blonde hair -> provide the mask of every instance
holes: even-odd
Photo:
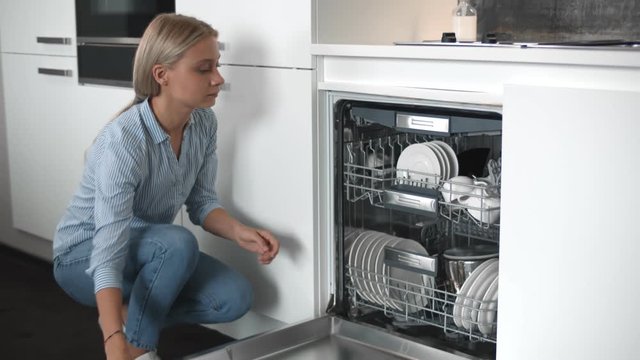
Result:
[[[175,14],[160,14],[152,20],[143,34],[135,55],[133,71],[133,86],[135,93],[135,97],[131,103],[123,109],[120,113],[124,112],[133,106],[143,101],[148,97],[157,96],[160,92],[160,86],[153,77],[152,70],[153,66],[157,64],[171,66],[181,59],[187,50],[204,38],[212,36],[217,38],[218,32],[208,24],[193,17]]]

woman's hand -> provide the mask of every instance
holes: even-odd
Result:
[[[208,214],[203,223],[203,228],[213,234],[237,242],[239,246],[258,255],[258,260],[263,264],[269,264],[275,257],[278,253],[280,245],[278,240],[268,231],[249,227],[241,223],[232,217],[222,208],[216,208]]]
[[[269,264],[275,257],[278,253],[280,245],[278,240],[268,231],[260,229],[256,229],[242,225],[238,227],[236,235],[236,242],[243,248],[254,253],[258,254],[258,259],[261,264]]]

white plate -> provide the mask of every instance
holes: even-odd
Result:
[[[484,296],[477,315],[479,329],[483,334],[488,336],[494,334],[496,329],[494,322],[495,322],[496,317],[498,294],[498,288],[499,278],[497,275],[496,277],[489,287]]]
[[[366,244],[363,244],[361,248],[362,254],[358,260],[357,267],[362,270],[361,274],[361,278],[357,280],[359,286],[359,290],[362,296],[368,300],[374,303],[379,303],[375,296],[373,292],[368,285],[368,272],[371,271],[368,267],[368,259],[372,249],[385,234],[377,232],[373,232],[365,241]]]
[[[363,291],[364,287],[363,281],[361,279],[364,275],[361,265],[364,252],[364,247],[369,244],[368,239],[377,234],[374,232],[370,231],[368,232],[363,232],[354,242],[352,246],[348,263],[352,268],[351,270],[353,274],[352,279],[352,283],[359,294],[365,299],[369,301],[376,302]]]
[[[429,147],[433,150],[437,157],[440,163],[440,165],[442,172],[442,179],[448,179],[449,177],[449,163],[447,155],[438,145],[428,142],[422,144]]]
[[[430,143],[432,143],[441,147],[447,155],[449,161],[450,167],[450,171],[449,178],[453,177],[458,176],[459,170],[459,165],[457,157],[455,151],[446,142],[435,140]]]
[[[375,266],[374,270],[375,274],[374,280],[375,288],[376,293],[384,300],[384,304],[389,307],[398,310],[402,310],[399,304],[393,302],[389,295],[389,290],[387,286],[385,286],[385,273],[383,272],[384,258],[384,248],[387,246],[393,247],[396,244],[401,241],[401,239],[393,236],[389,236],[382,244],[377,250],[377,254],[375,254]]]
[[[477,320],[477,309],[479,309],[481,302],[488,288],[491,284],[498,274],[498,260],[488,266],[476,279],[469,290],[466,294],[467,298],[463,303],[462,322],[465,329],[471,330],[475,327]]]
[[[389,272],[391,279],[388,279],[389,285],[394,286],[389,288],[389,294],[391,299],[398,301],[403,311],[408,307],[408,312],[413,313],[420,310],[428,304],[429,296],[433,296],[433,291],[425,291],[426,286],[433,287],[428,285],[431,282],[429,277],[415,272],[393,267],[390,267]],[[401,239],[403,240],[394,245],[395,249],[403,250],[421,255],[428,255],[424,247],[414,240],[406,239]],[[409,292],[403,290],[395,289],[406,287]],[[385,265],[383,265],[383,271],[385,271]],[[401,281],[393,281],[392,279],[396,279]],[[413,294],[413,292],[417,293],[422,295]]]
[[[361,280],[363,287],[361,290],[367,294],[369,298],[374,302],[384,306],[384,300],[378,296],[377,292],[374,288],[373,284],[370,280],[372,276],[371,272],[374,272],[374,266],[372,262],[373,255],[377,247],[384,242],[388,235],[384,233],[377,233],[368,240],[368,244],[365,248],[360,266],[364,271],[362,276],[365,280]]]
[[[343,248],[345,256],[344,259],[348,259],[350,254],[351,248],[356,238],[357,239],[362,233],[362,231],[355,231],[351,229],[348,235],[344,237],[343,242],[344,248]]]
[[[422,144],[413,144],[404,149],[400,155],[396,164],[397,172],[397,176],[401,178],[407,178],[411,180],[421,181],[432,184],[437,184],[437,178],[427,175],[429,174],[441,176],[442,172],[439,162],[434,150]]]
[[[489,266],[494,262],[499,261],[496,259],[489,259],[478,266],[469,276],[465,281],[457,295],[454,305],[453,310],[453,318],[455,325],[459,328],[463,328],[462,315],[463,309],[463,305],[465,300],[466,294],[479,275],[483,270]]]

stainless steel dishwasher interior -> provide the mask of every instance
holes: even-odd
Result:
[[[445,253],[461,249],[490,249],[493,265],[486,261],[486,278],[497,284],[499,233],[499,205],[488,201],[499,199],[502,132],[502,117],[498,109],[480,109],[459,104],[414,105],[342,99],[334,102],[335,156],[336,171],[335,192],[336,261],[337,282],[336,305],[329,312],[354,322],[374,326],[414,341],[482,359],[495,359],[497,298],[497,285],[491,299],[482,299],[450,288],[451,283],[445,275]],[[448,149],[450,164],[439,160],[422,172],[399,165],[405,149],[431,147],[431,143]],[[479,202],[472,205],[445,197],[446,189],[453,189],[460,174],[473,181],[474,188],[464,192]],[[492,309],[493,318],[479,319],[477,308]]]

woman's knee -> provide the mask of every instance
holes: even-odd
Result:
[[[238,319],[247,313],[250,309],[253,303],[254,292],[250,282],[243,276],[237,273],[225,286],[225,291],[218,294],[214,301],[210,306],[211,311],[209,313],[211,318],[204,321],[208,323],[229,322]]]
[[[187,229],[181,226],[173,225],[163,225],[153,230],[157,232],[156,237],[161,239],[160,244],[164,253],[170,257],[176,258],[187,263],[196,265],[199,254],[199,250],[196,237]]]
[[[230,321],[238,319],[247,313],[250,309],[253,303],[254,293],[250,282],[244,276],[239,276],[235,283],[235,291],[227,302],[225,312]]]

